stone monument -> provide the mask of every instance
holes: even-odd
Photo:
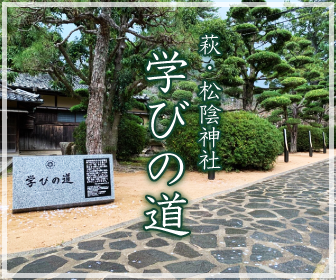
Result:
[[[60,208],[89,205],[112,202],[114,201],[113,159],[111,154],[102,154],[98,155],[87,155],[53,156],[13,157],[13,212],[19,212]]]

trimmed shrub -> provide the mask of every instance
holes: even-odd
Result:
[[[147,110],[146,106],[145,104],[141,102],[136,100],[135,98],[131,98],[128,105],[132,108],[130,109],[135,108],[141,110],[145,110],[143,111]]]
[[[323,138],[322,134],[323,130],[320,128],[310,126],[306,125],[299,125],[298,128],[297,147],[297,151],[300,152],[308,152],[309,150],[309,130],[311,131],[311,135],[313,148],[314,150],[318,150],[323,149]],[[328,142],[328,135],[326,135],[326,142]]]
[[[161,120],[160,119],[160,124],[163,126],[168,126],[170,124],[171,120],[166,118]]]
[[[221,135],[221,139],[217,145],[217,150],[218,154],[221,158],[223,168],[227,170],[247,168],[267,170],[271,169],[279,153],[281,153],[282,147],[281,141],[282,136],[276,128],[266,120],[248,112],[241,111],[239,112],[228,112],[223,114],[220,127]]]
[[[245,24],[240,24],[235,26],[235,28],[236,32],[241,33],[246,36],[249,35],[249,37],[251,37],[250,33],[255,32],[257,31],[257,27],[253,24],[249,23],[243,23]]]
[[[324,128],[323,129],[324,133],[325,131],[326,137],[326,144],[329,149],[329,126],[328,126]],[[335,143],[336,139],[336,126],[334,126],[334,147],[336,147]]]
[[[309,131],[311,131],[311,135],[313,148],[314,151],[318,151],[323,148],[323,138],[322,134],[323,130],[322,128],[314,127],[313,127],[309,125],[298,125],[297,147],[297,152],[309,152]],[[287,131],[287,141],[290,148],[290,143],[291,139],[290,136],[291,132]],[[326,134],[326,144],[328,141],[328,134]],[[279,129],[281,130],[281,134],[282,132],[284,127],[283,127]]]
[[[130,114],[126,114],[121,117],[119,128],[119,134],[117,148],[117,153],[118,159],[126,159],[130,157],[135,154],[139,154],[143,149],[147,145],[148,141],[147,131],[145,127],[141,125],[142,121],[140,117]],[[75,129],[73,135],[76,146],[78,153],[83,154],[87,154],[86,147],[86,126],[85,122],[81,122],[79,126]]]
[[[265,91],[263,92],[258,96],[257,101],[260,103],[267,99],[267,98],[281,96],[279,95],[281,94],[276,91]]]
[[[311,101],[318,100],[320,98],[328,97],[329,96],[329,92],[327,90],[323,89],[318,89],[316,90],[312,90],[307,93],[306,92],[305,98]]]
[[[310,63],[314,63],[314,59],[310,57],[306,56],[298,55],[300,56],[296,56],[289,59],[288,62],[296,67],[299,67],[306,64]]]
[[[310,40],[303,39],[299,41],[298,42],[299,46],[300,44],[301,49],[303,49],[311,45],[312,44]]]
[[[283,86],[292,88],[300,86],[306,83],[307,83],[306,79],[298,77],[288,77],[290,78],[285,78],[281,83]]]
[[[191,100],[193,96],[192,92],[191,91],[181,90],[177,90],[172,94],[172,98],[175,100],[186,99],[184,100],[190,101],[191,101]]]
[[[300,102],[302,100],[302,96],[298,94],[293,95],[289,94],[285,94],[282,96],[285,96],[290,99],[292,103],[296,102]]]
[[[253,9],[252,7],[250,12],[252,16],[260,18],[262,17],[266,17],[272,14],[272,9],[269,7],[254,7]]]
[[[202,103],[202,98],[198,97],[196,97],[192,100],[192,104],[197,105],[201,103]]]
[[[82,154],[87,154],[86,147],[86,125],[85,121],[84,121],[80,123],[78,127],[75,128],[73,134],[74,140],[76,147],[77,153]]]
[[[232,56],[228,57],[224,62],[224,64],[234,64],[238,66],[244,66],[246,65],[246,61],[243,59],[238,57]]]
[[[294,69],[288,64],[284,62],[283,62],[279,64],[274,67],[275,70],[280,73],[288,72],[293,73],[294,71]]]
[[[285,107],[291,104],[291,100],[286,96],[277,96],[273,97],[270,97],[261,102],[261,104],[260,105],[267,110],[270,110],[279,107]]]
[[[281,63],[281,59],[279,55],[275,53],[268,51],[264,51],[259,53],[258,52],[251,55],[247,58],[247,60],[249,63],[254,65],[258,70],[263,69],[271,69],[276,65]]]
[[[169,92],[164,94],[161,92],[158,93],[157,97],[160,99],[164,100],[168,100],[172,98],[172,96],[171,91]]]
[[[221,122],[219,126],[221,133],[220,141],[217,144],[217,154],[221,159],[221,163],[224,170],[241,169],[250,168],[267,170],[271,168],[282,148],[281,139],[282,141],[282,135],[275,127],[266,120],[248,112],[243,111],[241,112],[226,112],[221,115]],[[199,141],[198,132],[200,132],[199,117],[197,113],[188,113],[184,115],[187,125],[183,127],[177,127],[173,133],[167,139],[168,150],[175,152],[183,158],[188,169],[197,169],[198,156],[201,150],[201,145],[196,142]]]
[[[232,87],[225,89],[223,92],[228,95],[232,97],[234,97],[238,98],[243,92],[244,91],[240,88],[236,87]]]
[[[178,85],[179,89],[188,91],[192,92],[196,92],[198,88],[197,84],[195,82],[191,81],[182,81],[178,83]]]
[[[301,120],[300,119],[292,118],[288,118],[288,121],[287,119],[286,124],[295,125],[296,124],[300,124],[301,122]]]
[[[200,131],[199,118],[198,113],[184,113],[183,116],[187,125],[183,126],[177,125],[173,132],[166,140],[167,146],[167,150],[174,152],[178,154],[184,159],[185,165],[187,169],[191,169],[197,170],[197,164],[198,156],[200,152],[200,147],[197,142],[198,140],[198,132]]]
[[[233,18],[243,20],[250,9],[249,7],[234,7],[232,8],[231,9],[231,15]]]
[[[142,122],[141,118],[130,114],[126,114],[122,116],[120,122],[118,135],[119,133],[117,148],[117,155],[118,159],[128,159],[133,155],[141,153],[144,148],[148,142],[147,133],[145,126],[140,125]]]
[[[295,42],[291,41],[290,41],[286,43],[285,47],[289,50],[294,50],[294,49],[299,47],[299,44]]]

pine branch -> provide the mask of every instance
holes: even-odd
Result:
[[[67,62],[73,71],[88,85],[90,84],[90,80],[74,65],[71,59],[66,51],[63,46],[64,45],[58,45],[59,50],[60,50],[64,57]]]

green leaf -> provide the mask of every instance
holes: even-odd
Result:
[[[290,78],[286,78],[282,81],[281,82],[282,85],[289,88],[294,88],[304,84],[307,83],[306,79],[298,77],[288,77]]]
[[[281,96],[279,95],[281,94],[276,91],[264,91],[257,99],[258,102],[260,103],[266,99],[272,97]]]
[[[293,118],[289,118],[286,122],[286,124],[293,125],[300,124],[301,122],[301,120],[299,119]]]
[[[314,61],[314,59],[310,57],[301,55],[302,56],[297,56],[293,57],[287,61],[292,64],[296,67],[300,67],[306,64],[313,63]]]
[[[323,89],[318,89],[316,90],[312,90],[307,93],[306,92],[305,98],[308,100],[312,101],[317,100],[321,98],[327,97],[329,96],[329,92],[327,90]]]
[[[264,100],[261,104],[261,106],[265,108],[266,110],[270,110],[279,107],[285,107],[291,104],[292,103],[290,99],[288,97],[284,96],[277,96],[275,97],[271,97]]]
[[[256,53],[249,56],[247,59],[248,62],[254,65],[255,68],[259,70],[266,70],[266,71],[273,68],[273,67],[281,62],[281,59],[279,55],[275,53],[268,51],[262,51],[257,53]]]
[[[234,7],[230,9],[231,15],[232,18],[240,20],[244,20],[246,16],[250,9],[249,7]]]
[[[223,92],[229,96],[234,97],[240,97],[240,96],[243,92],[243,90],[241,88],[237,87],[229,87],[231,88],[226,88]]]

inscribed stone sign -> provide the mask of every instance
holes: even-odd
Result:
[[[112,155],[76,155],[72,156],[50,156],[28,157],[13,157],[13,212],[20,212],[25,211],[88,205],[111,202],[114,200],[113,165]]]
[[[86,198],[95,197],[106,196],[110,196],[111,194],[110,176],[109,169],[109,158],[100,158],[98,159],[84,159],[84,163],[85,169],[84,168],[85,178],[85,187],[86,191],[85,196]]]

